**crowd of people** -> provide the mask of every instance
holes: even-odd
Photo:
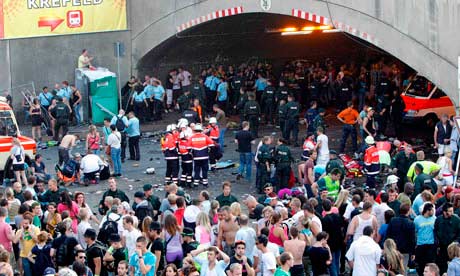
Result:
[[[46,170],[40,155],[36,156],[31,176],[27,178],[20,160],[16,164],[16,184],[6,189],[0,204],[0,262],[0,273],[12,275],[16,270],[26,276],[58,275],[131,275],[259,275],[263,276],[306,275],[406,275],[414,270],[420,275],[460,275],[460,193],[455,186],[456,173],[453,168],[458,143],[450,138],[458,133],[445,115],[436,127],[434,136],[439,158],[436,162],[426,159],[423,151],[414,152],[410,144],[396,140],[390,145],[389,175],[383,181],[379,142],[390,135],[400,137],[404,132],[400,124],[404,108],[400,93],[408,77],[395,65],[387,66],[382,59],[370,67],[351,64],[337,67],[331,59],[323,63],[295,62],[287,64],[278,78],[269,64],[243,65],[237,68],[220,66],[207,68],[195,78],[184,68],[171,70],[165,82],[147,75],[142,82],[133,77],[123,89],[123,107],[116,116],[106,119],[100,133],[97,127],[91,125],[85,138],[85,154],[71,157],[70,152],[80,137],[68,132],[58,119],[63,113],[53,103],[66,109],[68,123],[71,110],[65,92],[46,102],[43,95],[30,109],[32,117],[37,106],[46,104],[56,121],[54,139],[59,142],[59,172],[71,171],[70,182],[90,183],[101,179],[101,174],[111,166],[112,176],[95,212],[85,200],[85,193],[70,193],[62,176],[56,181]],[[141,123],[162,120],[167,113],[179,113],[179,121],[169,120],[160,143],[166,163],[164,195],[156,193],[152,184],[146,184],[130,198],[117,184],[125,160],[140,161]],[[234,138],[240,158],[236,185],[254,185],[260,196],[248,195],[241,197],[233,194],[231,181],[223,181],[221,195],[212,195],[208,190],[208,172],[217,170],[217,161],[225,155],[226,129],[231,126],[237,128]],[[351,153],[361,160],[366,182],[362,185],[346,185],[350,173],[338,153]],[[326,112],[333,113],[342,124],[342,141],[337,152],[329,148],[329,128],[325,118]],[[277,139],[272,135],[259,135],[262,123],[268,131],[279,129],[282,135]],[[12,150],[12,158],[24,153],[18,142]],[[291,150],[302,146],[302,156],[296,156]],[[192,198],[189,191],[200,191],[198,197]],[[299,127],[307,131],[299,138]],[[347,140],[351,136],[351,148],[347,149]],[[59,136],[60,126],[64,127],[63,136]],[[238,120],[233,126],[228,117]],[[256,167],[253,179],[253,161]]]

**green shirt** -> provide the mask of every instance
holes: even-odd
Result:
[[[299,117],[300,109],[299,103],[295,101],[291,101],[286,104],[287,112],[286,117],[287,115],[287,119],[296,119]]]
[[[275,276],[291,276],[291,273],[288,271],[281,270],[283,269],[280,267],[278,267],[275,272],[274,275]]]
[[[226,206],[230,206],[232,203],[237,202],[238,202],[238,199],[232,195],[230,194],[229,196],[225,196],[222,194],[218,196],[217,195],[216,199],[219,203],[220,207]]]
[[[32,224],[40,229],[41,229],[41,222],[39,216],[35,216],[34,215]]]
[[[276,148],[275,155],[276,164],[279,168],[280,164],[282,166],[290,166],[290,164],[293,160],[291,153],[291,152],[288,146],[284,144],[281,144]]]

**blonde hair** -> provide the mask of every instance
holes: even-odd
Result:
[[[211,232],[211,226],[210,222],[209,217],[205,212],[199,212],[196,218],[196,224],[197,226],[201,226],[205,228],[208,232]]]
[[[349,191],[346,189],[342,189],[339,194],[337,199],[334,205],[338,208],[343,204],[346,203],[349,197]]]
[[[452,259],[460,257],[460,244],[457,242],[453,242],[448,246],[447,250],[449,258],[450,259]]]
[[[384,254],[386,261],[393,271],[398,271],[402,274],[406,273],[405,272],[405,270],[402,260],[403,262],[403,257],[401,253],[397,250],[397,248],[396,244],[393,239],[386,239],[384,243]]]
[[[241,214],[241,207],[240,203],[236,202],[235,202],[230,205],[230,210],[233,216],[239,217]]]

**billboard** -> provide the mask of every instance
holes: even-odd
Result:
[[[5,39],[59,35],[96,32],[123,30],[127,29],[126,4],[126,0],[0,0],[0,39]]]

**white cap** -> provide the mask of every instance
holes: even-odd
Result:
[[[367,136],[365,139],[366,144],[375,144],[375,141],[373,137],[371,136]]]
[[[172,131],[172,125],[170,124],[171,125],[167,125],[166,130],[166,131],[170,132],[168,131]]]
[[[203,129],[201,124],[196,124],[194,128],[195,131],[202,131]]]
[[[212,124],[216,124],[217,123],[217,119],[215,117],[211,117],[209,120],[209,123]]]
[[[387,178],[386,182],[387,186],[389,184],[397,183],[399,179],[399,177],[395,175],[389,175]]]

